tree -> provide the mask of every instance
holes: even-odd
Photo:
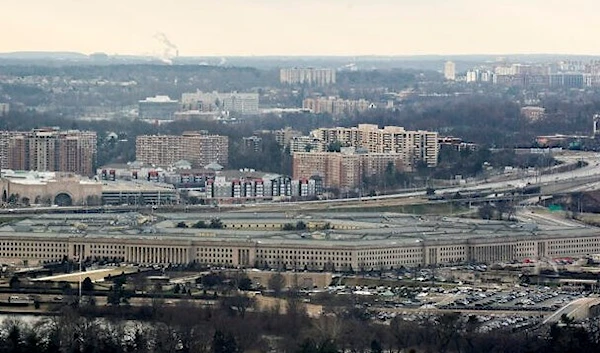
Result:
[[[186,223],[183,221],[181,221],[177,223],[176,226],[178,228],[186,228],[188,227]]]
[[[509,221],[513,214],[514,216],[515,209],[511,202],[507,201],[497,201],[495,207],[498,213],[498,217],[501,221],[504,217],[504,214],[508,214]]]
[[[143,293],[146,292],[148,285],[148,281],[145,275],[139,274],[132,278],[134,291]]]
[[[334,141],[327,146],[327,152],[340,152],[342,147],[341,142],[337,141]]]
[[[243,291],[247,291],[252,289],[252,280],[247,276],[242,276],[238,281],[238,289],[239,289]]]
[[[490,220],[493,218],[494,212],[494,208],[488,203],[486,203],[479,207],[478,211],[479,217],[483,219]]]
[[[306,223],[305,223],[302,221],[298,221],[296,224],[296,230],[305,230],[307,227]]]
[[[230,309],[239,314],[243,318],[244,318],[248,308],[252,307],[254,303],[254,299],[249,297],[245,295],[233,295],[235,296],[224,297],[222,300],[222,304],[226,309]]]
[[[213,336],[212,345],[212,353],[235,353],[239,352],[236,340],[229,332],[227,334],[220,330],[216,330]]]
[[[214,287],[222,284],[224,280],[224,276],[222,274],[218,273],[210,273],[205,275],[201,278],[201,282],[203,286],[203,287],[208,288]]]
[[[209,228],[216,229],[222,229],[224,225],[223,225],[222,221],[218,218],[212,218],[210,222]]]
[[[370,348],[371,348],[370,352],[373,353],[383,353],[383,349],[380,342],[378,340],[374,339],[371,342]]]
[[[268,281],[268,288],[272,290],[273,290],[274,294],[276,297],[280,296],[285,285],[285,278],[281,273],[277,272],[270,277]]]
[[[201,220],[198,221],[192,225],[192,228],[197,228],[199,229],[206,228],[208,227],[205,221]]]
[[[9,287],[12,289],[18,289],[20,286],[20,279],[15,275],[13,275],[10,280],[9,283]]]
[[[7,200],[8,203],[12,205],[14,205],[18,202],[19,198],[19,194],[10,194],[10,195]]]
[[[90,277],[86,277],[82,282],[81,284],[81,288],[82,292],[92,292],[94,289],[94,285]]]
[[[112,305],[117,306],[123,303],[128,303],[128,296],[124,288],[124,285],[126,281],[124,277],[117,277],[113,282],[113,286],[111,287],[107,296],[107,302]]]

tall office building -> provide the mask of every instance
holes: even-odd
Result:
[[[217,163],[226,167],[228,160],[228,136],[210,135],[204,131],[200,132],[184,132],[181,136],[171,135],[142,135],[137,137],[136,142],[136,161],[158,166],[172,166],[180,160],[185,160],[191,163],[193,167],[203,167],[211,163]]]
[[[456,78],[456,68],[455,63],[451,61],[447,61],[444,66],[444,76],[446,80],[455,80]]]
[[[324,86],[334,84],[336,83],[336,71],[332,69],[302,68],[284,68],[280,70],[280,83],[285,84],[305,84],[311,86]]]
[[[183,93],[181,99],[181,106],[184,111],[215,112],[225,111],[251,115],[259,113],[259,97],[258,93],[243,93],[233,92],[229,93],[213,92],[206,92],[199,91],[191,93]]]
[[[56,128],[33,129],[29,132],[10,132],[4,131],[0,132],[0,152],[3,156],[0,160],[1,165],[3,169],[46,171],[71,172],[89,176],[94,174],[94,165],[96,157],[97,143],[96,133],[91,131],[81,131],[75,130],[61,131]]]
[[[334,143],[338,143],[342,146],[352,147],[365,149],[368,153],[393,153],[398,154],[403,158],[405,167],[410,170],[415,167],[417,162],[423,162],[429,167],[433,167],[437,165],[439,150],[438,133],[423,130],[413,131],[406,130],[402,127],[392,126],[386,126],[382,129],[373,124],[359,124],[358,127],[344,128],[346,127],[324,128],[316,129],[311,132],[312,136],[322,141],[327,145]]]

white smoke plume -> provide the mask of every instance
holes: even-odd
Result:
[[[177,46],[171,42],[165,34],[161,32],[157,32],[153,37],[157,40],[164,45],[163,58],[161,59],[170,61],[173,57],[178,57],[179,55],[179,51]]]

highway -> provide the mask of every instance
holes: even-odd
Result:
[[[73,212],[88,213],[109,213],[139,211],[150,212],[154,211],[165,212],[171,211],[178,212],[198,212],[207,211],[214,212],[216,208],[220,211],[235,210],[245,212],[253,212],[266,210],[273,211],[283,211],[294,209],[328,208],[328,205],[352,205],[364,207],[371,203],[375,206],[398,205],[410,205],[422,203],[426,203],[426,191],[422,189],[399,191],[395,194],[350,198],[309,201],[257,203],[249,204],[221,205],[216,207],[212,205],[201,205],[137,206],[104,206],[90,207],[86,206],[52,207],[33,207],[16,209],[0,209],[0,214],[69,213]],[[500,193],[521,188],[528,185],[545,187],[561,185],[562,182],[571,184],[563,192],[569,190],[582,191],[593,190],[596,186],[600,186],[600,154],[596,153],[582,152],[580,153],[566,153],[555,157],[567,164],[571,164],[581,161],[586,162],[587,166],[575,169],[571,171],[545,174],[539,174],[520,177],[507,177],[502,180],[479,180],[472,183],[463,185],[436,189],[434,193],[439,196],[468,192],[489,191],[494,190]]]
[[[537,224],[555,226],[563,226],[571,228],[583,228],[587,227],[587,226],[577,221],[566,219],[563,212],[561,212],[554,214],[550,213],[546,213],[546,210],[537,210],[534,208],[526,208],[517,210],[516,217],[519,221],[524,222],[536,223]]]
[[[558,322],[561,318],[563,314],[571,318],[580,320],[587,317],[589,308],[592,305],[597,304],[599,298],[595,297],[586,297],[577,299],[567,304],[555,312],[550,316],[543,321],[543,324]]]

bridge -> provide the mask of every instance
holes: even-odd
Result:
[[[562,316],[565,315],[570,318],[576,320],[582,320],[591,316],[595,315],[594,310],[590,310],[594,307],[600,304],[600,298],[596,297],[586,297],[577,299],[565,305],[556,311],[551,315],[544,320],[542,324],[550,324],[555,323],[560,321]]]

